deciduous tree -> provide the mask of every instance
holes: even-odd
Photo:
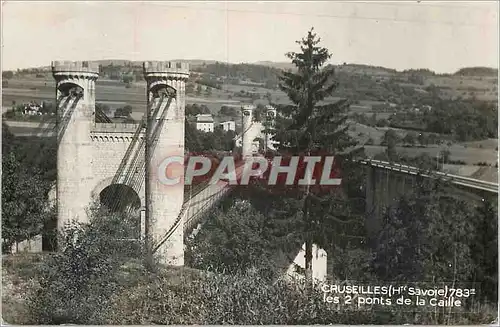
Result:
[[[17,242],[20,242],[42,233],[44,223],[47,218],[47,212],[46,193],[48,189],[47,182],[42,179],[40,174],[35,173],[29,170],[21,164],[14,151],[7,152],[9,153],[4,153],[2,163],[3,169],[2,176],[2,238],[5,240],[3,250],[9,252],[10,246]]]

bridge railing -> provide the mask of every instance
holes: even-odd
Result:
[[[231,185],[227,184],[221,185],[217,188],[215,192],[211,194],[206,192],[212,189],[213,184],[208,184],[204,189],[198,192],[197,196],[194,196],[185,203],[187,207],[187,211],[184,223],[184,231],[187,232],[195,225],[199,223],[200,221],[199,217],[216,204],[230,189]],[[197,205],[202,202],[201,206]]]
[[[135,133],[138,128],[141,124],[139,123],[97,123],[92,126],[92,132],[96,132],[125,133]]]
[[[378,160],[365,159],[363,160],[359,160],[360,163],[368,165],[373,165],[378,167],[396,171],[398,171],[415,175],[419,174],[424,177],[431,177],[444,178],[448,179],[453,183],[469,187],[483,190],[491,192],[498,193],[498,183],[490,182],[472,178],[445,173],[437,171],[432,171],[422,172],[422,170],[416,167],[409,166],[397,163],[386,162]]]

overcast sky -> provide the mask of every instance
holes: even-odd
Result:
[[[306,35],[308,29],[313,27],[322,39],[322,45],[331,50],[333,63],[353,63],[375,65],[398,69],[427,68],[440,72],[453,72],[464,66],[483,66],[498,67],[498,1],[482,2],[373,2],[189,2],[72,2],[4,1],[2,11],[2,66],[3,70],[50,65],[51,60],[89,60],[112,59],[145,60],[202,59],[228,62],[287,61],[283,53],[299,49],[294,42]]]

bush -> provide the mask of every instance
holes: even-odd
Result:
[[[60,324],[64,323],[81,324],[100,324],[103,313],[107,308],[110,297],[119,289],[119,277],[118,270],[124,263],[137,254],[137,246],[117,239],[122,238],[132,223],[131,217],[111,213],[95,207],[91,210],[91,222],[87,224],[76,223],[68,224],[59,238],[60,245],[63,250],[53,255],[43,262],[37,280],[39,286],[35,288],[28,298],[27,305],[29,313],[28,321],[32,324]]]
[[[210,325],[236,324],[262,325],[285,324],[289,325],[368,324],[444,324],[466,324],[472,322],[491,322],[496,311],[493,307],[484,307],[474,313],[448,315],[444,309],[416,314],[389,307],[383,312],[371,310],[366,307],[358,309],[356,305],[349,306],[326,303],[320,290],[308,289],[301,280],[293,282],[282,279],[270,282],[257,274],[252,268],[244,273],[233,275],[208,273],[193,275],[184,274],[178,278],[172,277],[172,271],[161,275],[151,275],[146,277],[139,283],[115,295],[103,320],[105,324],[120,325],[172,324],[181,325],[187,324]],[[341,282],[334,280],[333,284]]]
[[[66,237],[62,239],[64,250],[40,262],[40,274],[26,276],[38,282],[28,286],[35,291],[28,297],[27,324],[60,324],[64,323],[83,324],[256,324],[465,324],[489,323],[495,313],[492,307],[484,307],[471,314],[446,314],[445,308],[427,313],[404,312],[398,307],[388,307],[386,312],[375,312],[366,307],[357,310],[357,305],[341,306],[324,302],[322,292],[306,287],[302,281],[289,282],[281,278],[271,280],[252,267],[231,275],[209,272],[203,272],[187,268],[167,268],[155,273],[123,263],[133,263],[134,249],[117,242],[115,238],[122,237],[128,226],[126,217],[111,214],[95,209],[90,224],[72,224],[65,229]],[[352,249],[346,252],[337,252],[335,269],[339,274],[360,280],[374,280],[367,273],[366,258],[361,258],[368,254],[358,250]],[[341,280],[333,280],[331,284],[339,284]],[[246,211],[249,218],[252,211]],[[349,267],[355,267],[356,273]]]
[[[273,283],[261,277],[250,268],[247,272],[235,275],[213,274],[206,274],[194,280],[190,278],[183,278],[174,284],[167,276],[155,276],[145,283],[137,286],[117,295],[105,323],[108,324],[215,324],[325,324],[338,322],[340,315],[333,304],[324,303],[321,292],[306,289],[303,283],[292,284],[284,280],[278,280]],[[372,314],[367,312],[354,315],[351,310],[344,310],[343,315],[349,316],[354,323],[370,323]]]
[[[269,235],[263,235],[259,226],[263,226],[269,222],[269,218],[260,213],[246,202],[242,200],[239,205],[235,205],[225,212],[221,210],[216,210],[211,213],[203,227],[193,240],[186,244],[185,262],[192,267],[202,269],[214,269],[231,273],[238,273],[257,266],[261,272],[269,277],[273,276],[280,270],[276,268],[276,262],[272,257],[277,251],[274,245],[274,239]]]

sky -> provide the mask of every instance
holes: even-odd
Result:
[[[398,69],[427,68],[440,73],[454,72],[462,67],[479,66],[498,67],[498,47],[499,37],[497,1],[441,2],[353,2],[290,2],[279,1],[227,2],[116,2],[72,1],[64,2],[20,1],[3,1],[2,6],[2,70],[47,66],[54,60],[100,60],[104,59],[149,60],[200,59],[234,63],[266,61],[286,62],[285,52],[300,50],[295,41],[305,36],[312,26],[321,39],[320,45],[329,49],[332,54],[331,63],[351,63],[372,65]]]

